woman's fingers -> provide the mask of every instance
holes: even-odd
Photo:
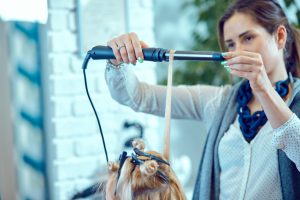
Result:
[[[242,71],[232,69],[230,73],[233,75],[243,78],[247,79],[252,83],[255,85],[260,84],[260,83],[256,82],[262,78],[260,77],[265,77],[263,73],[257,73]]]
[[[229,67],[232,70],[234,70],[242,72],[260,72],[263,67],[263,62],[261,58],[260,54],[252,52],[242,51],[238,52],[230,52],[226,53],[224,57],[227,59],[222,63],[222,64]]]
[[[137,59],[139,58],[144,59],[143,52],[142,53],[142,48],[143,44],[142,43],[139,39],[137,35],[137,34],[132,32],[131,34],[130,32],[131,41],[134,48],[135,56],[136,60]]]
[[[225,62],[226,65],[230,66],[230,68],[235,69],[241,71],[256,71],[258,67],[260,67],[262,64],[261,60],[258,60],[260,59],[244,56],[236,56],[238,57],[234,57],[226,61]]]
[[[126,34],[122,36],[122,38],[126,48],[125,48],[127,52],[128,59],[130,63],[135,64],[136,60],[135,52],[134,48],[135,48],[132,43],[132,39],[130,35],[131,34]],[[126,63],[128,63],[127,61]]]
[[[142,49],[149,46],[144,42],[140,41],[136,33],[133,32],[128,34],[124,34],[109,41],[107,44],[109,46],[113,49],[114,54],[119,64],[122,61],[128,64],[129,62],[133,64],[135,64],[137,59],[144,59]],[[115,60],[111,60],[114,64]]]
[[[121,55],[118,50],[118,47],[115,41],[113,40],[111,40],[107,42],[107,45],[112,48],[114,54],[116,58],[116,59],[109,60],[112,62],[112,63],[116,65],[122,62],[122,58]]]
[[[264,65],[263,67],[263,62],[261,57],[260,54],[253,52],[242,51],[238,52],[228,52],[223,56],[227,59],[221,63],[227,68],[229,68],[230,73],[237,76],[249,79],[259,75],[263,71]]]
[[[245,56],[255,58],[259,58],[261,57],[260,54],[254,52],[244,51],[235,51],[233,52],[229,52],[223,53],[223,57],[227,60],[228,60],[235,57],[240,56]]]
[[[237,56],[227,60],[228,65],[235,64],[247,64],[258,65],[263,64],[260,62],[262,61],[256,58],[251,57],[242,55],[238,56]]]
[[[123,36],[119,37],[118,37],[114,39],[117,45],[117,49],[119,52],[121,56],[123,62],[127,63],[127,64],[129,63],[129,59],[126,47]]]
[[[241,71],[233,69],[233,70],[230,71],[231,74],[242,78],[246,78],[249,79],[250,72],[249,74],[249,72]]]
[[[231,70],[241,71],[246,72],[253,72],[255,67],[256,66],[254,66],[250,64],[232,64],[227,66],[230,68],[231,68]]]

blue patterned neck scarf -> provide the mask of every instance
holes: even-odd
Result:
[[[245,139],[249,144],[254,137],[255,137],[259,130],[267,121],[268,120],[263,110],[261,111],[256,111],[252,116],[250,110],[247,105],[251,100],[253,95],[252,92],[249,81],[246,81],[239,89],[237,97],[238,106],[237,110],[239,117],[240,128]],[[276,90],[281,97],[283,98],[288,94],[289,90],[289,78],[284,81],[278,81],[276,84]]]

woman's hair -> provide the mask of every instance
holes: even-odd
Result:
[[[228,7],[223,16],[220,18],[218,26],[219,42],[220,46],[223,51],[225,50],[224,37],[224,25],[227,20],[233,16],[236,12],[248,14],[256,20],[256,22],[266,29],[269,34],[274,34],[277,30],[277,28],[281,25],[285,26],[287,33],[287,39],[286,44],[284,50],[284,59],[287,71],[292,73],[293,76],[300,77],[300,32],[296,28],[289,24],[288,20],[283,10],[279,4],[276,0],[236,0],[232,5]]]

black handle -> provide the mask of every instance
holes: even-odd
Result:
[[[144,60],[148,61],[159,62],[166,61],[165,53],[168,52],[167,50],[159,48],[143,48],[142,51],[144,56]],[[89,52],[91,56],[91,58],[95,60],[100,59],[115,59],[115,57],[112,48],[106,46],[102,46],[100,45],[92,48]]]

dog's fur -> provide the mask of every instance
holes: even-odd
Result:
[[[181,186],[174,172],[169,165],[146,158],[140,158],[145,160],[144,164],[139,165],[135,165],[131,162],[132,158],[128,157],[125,161],[122,168],[120,172],[119,181],[118,178],[119,163],[115,162],[110,162],[108,169],[108,178],[105,185],[103,185],[103,189],[107,200],[177,200],[185,200],[186,198],[183,191]],[[142,151],[144,150],[144,142],[141,140],[135,140],[133,143],[133,147],[137,148]],[[161,159],[165,160],[160,154],[154,151],[145,152],[151,154]],[[157,172],[158,170],[167,177],[168,181],[165,181]]]

